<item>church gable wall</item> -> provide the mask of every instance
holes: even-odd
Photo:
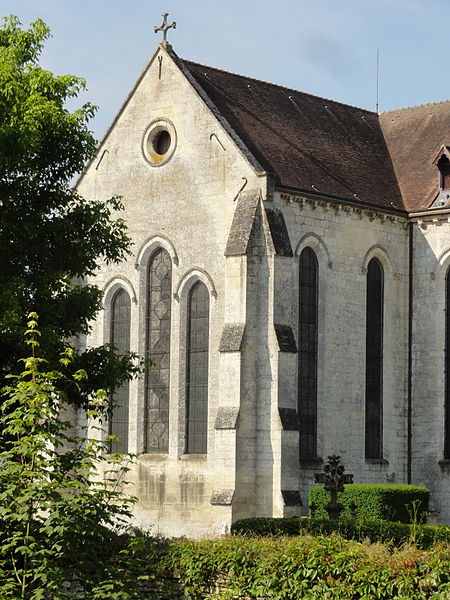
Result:
[[[219,410],[220,372],[228,373],[232,381],[222,404],[239,408],[240,380],[232,375],[240,364],[239,351],[221,355],[218,350],[225,322],[245,323],[246,273],[244,257],[226,259],[224,254],[239,191],[244,187],[266,194],[266,179],[258,176],[207,106],[176,66],[167,52],[160,48],[101,145],[98,155],[78,184],[78,190],[85,197],[107,198],[116,194],[122,196],[125,209],[123,215],[133,242],[132,255],[121,265],[103,265],[95,283],[107,291],[112,281],[134,291],[131,296],[131,350],[144,356],[146,340],[146,289],[148,262],[157,248],[164,248],[170,258],[172,283],[171,312],[169,449],[167,453],[143,454],[145,376],[130,383],[129,428],[129,451],[138,454],[137,464],[130,473],[134,493],[140,498],[135,517],[140,522],[154,524],[154,530],[173,535],[183,533],[191,536],[224,532],[231,521],[231,507],[235,485],[235,428],[216,426]],[[208,442],[206,454],[185,454],[186,327],[188,295],[196,280],[204,283],[209,291]],[[142,152],[142,141],[147,127],[154,119],[165,119],[173,125],[177,139],[175,151],[169,161],[159,166],[150,166]],[[108,299],[105,295],[105,310],[93,326],[86,345],[97,345],[109,340]],[[225,302],[225,281],[228,271],[235,275],[229,284],[236,289]],[[225,269],[226,260],[236,264]]]

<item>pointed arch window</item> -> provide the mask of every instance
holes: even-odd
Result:
[[[171,312],[172,267],[170,257],[166,250],[159,248],[152,256],[149,262],[147,278],[147,307],[146,358],[151,360],[151,366],[147,368],[145,387],[145,453],[167,453],[169,445],[169,391]]]
[[[204,283],[197,281],[189,292],[187,311],[187,376],[186,405],[186,453],[207,453],[208,386],[209,338],[209,292]]]
[[[368,263],[366,297],[366,371],[365,398],[365,459],[382,459],[383,430],[382,424],[383,418],[383,315],[384,293],[384,275],[382,265],[375,257]]]
[[[444,411],[444,459],[450,459],[450,268],[448,268],[446,276],[446,297],[445,302],[446,310],[445,323],[446,321],[445,336],[445,388]]]
[[[109,434],[118,438],[110,441],[110,452],[119,452],[124,453],[128,452],[129,401],[129,382],[127,381],[116,391],[111,400],[111,412],[109,420]],[[123,354],[130,351],[130,335],[131,307],[130,298],[127,292],[121,287],[114,295],[111,302],[110,335],[110,339],[119,354]]]
[[[315,252],[309,247],[305,247],[300,255],[299,266],[299,305],[298,328],[298,404],[299,432],[300,436],[299,445],[300,458],[313,458],[317,456],[317,347],[318,325],[318,264]]]

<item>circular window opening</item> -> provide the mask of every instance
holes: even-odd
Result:
[[[153,149],[157,154],[161,156],[167,153],[170,147],[171,143],[171,137],[168,131],[164,130],[156,134],[153,140]]]
[[[155,166],[160,166],[169,161],[175,151],[177,139],[175,128],[171,122],[164,118],[154,119],[147,128],[143,136],[142,143],[142,151],[145,158],[150,165]]]

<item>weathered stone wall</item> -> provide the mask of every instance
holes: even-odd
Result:
[[[265,178],[257,176],[249,163],[164,49],[159,48],[99,149],[98,156],[91,164],[78,186],[80,193],[86,197],[107,198],[114,194],[121,194],[125,208],[124,216],[133,242],[132,255],[121,265],[103,265],[95,281],[105,292],[105,310],[94,325],[86,345],[98,345],[109,339],[109,302],[118,286],[124,287],[132,299],[131,322],[131,350],[143,355],[145,347],[145,286],[148,261],[154,249],[160,246],[166,248],[172,259],[173,282],[170,383],[170,446],[168,454],[143,454],[143,418],[144,378],[130,384],[130,413],[129,450],[138,455],[137,464],[128,475],[140,500],[135,514],[138,521],[152,524],[154,532],[169,535],[212,535],[226,532],[231,521],[231,499],[235,484],[235,429],[215,427],[220,405],[239,407],[240,397],[239,374],[235,380],[234,373],[239,369],[240,353],[222,354],[218,351],[225,322],[245,322],[240,302],[245,296],[245,271],[226,284],[225,250],[236,205],[236,196],[246,180],[248,189],[265,192]],[[210,327],[208,451],[206,455],[184,454],[185,412],[185,327],[188,290],[200,278],[210,291]],[[142,140],[149,123],[158,118],[168,119],[176,129],[177,145],[171,160],[160,166],[150,166],[142,154]],[[235,289],[225,300],[226,285]],[[240,257],[236,268],[246,268]]]
[[[406,482],[407,472],[407,338],[408,246],[405,220],[356,208],[286,195],[277,195],[275,201],[283,211],[294,255],[292,259],[284,258],[274,295],[277,304],[276,311],[297,336],[298,257],[305,246],[310,246],[316,254],[319,263],[318,340],[318,455],[324,459],[332,453],[340,454],[348,472],[353,473],[355,482]],[[365,369],[366,287],[367,265],[372,256],[378,258],[384,269],[383,419],[383,461],[365,460],[364,440],[365,424]],[[285,383],[292,379],[293,365],[280,363],[279,379],[285,405],[296,406],[296,386]],[[313,474],[321,467],[315,461],[301,463],[300,472],[300,488],[303,504],[307,502],[307,492],[313,482]],[[291,452],[281,468],[287,477],[294,479],[298,469],[298,440],[296,453]],[[285,262],[290,262],[290,271]]]
[[[414,290],[413,299],[413,354],[412,358],[413,380],[413,399],[412,478],[414,483],[425,485],[431,489],[430,510],[436,511],[438,520],[446,523],[450,522],[450,471],[449,464],[443,460],[444,429],[445,355],[445,279],[450,263],[450,226],[447,214],[440,217],[424,217],[419,220],[414,218],[413,233],[414,264],[413,277]]]
[[[172,55],[160,47],[125,103],[78,187],[82,196],[103,199],[119,193],[125,205],[124,217],[133,241],[132,255],[121,265],[103,265],[95,281],[104,291],[104,309],[86,342],[89,347],[109,340],[111,298],[120,286],[127,290],[131,299],[131,350],[143,355],[145,350],[147,264],[156,248],[164,247],[172,259],[172,293],[170,385],[170,442],[168,454],[144,454],[144,378],[130,383],[129,450],[139,456],[128,477],[138,498],[135,520],[164,535],[213,536],[228,531],[232,520],[253,516],[287,516],[299,513],[299,497],[305,505],[314,472],[320,469],[320,461],[299,462],[297,407],[297,334],[299,254],[308,245],[315,251],[319,266],[318,408],[318,455],[322,458],[337,452],[356,482],[407,482],[408,233],[405,219],[354,207],[286,194],[268,194],[268,180],[214,114],[214,109],[198,94]],[[415,230],[414,367],[414,397],[413,482],[431,486],[436,508],[450,520],[445,468],[437,463],[442,456],[443,388],[443,374],[444,281],[447,259],[448,224]],[[200,279],[210,292],[208,452],[204,454],[185,454],[186,325],[188,289]],[[368,261],[375,256],[382,263],[384,274],[383,412],[383,459],[375,461],[364,458],[366,283]],[[176,148],[165,164],[149,165],[141,146],[150,122],[166,118],[176,134]]]

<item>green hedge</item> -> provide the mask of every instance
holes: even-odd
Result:
[[[373,542],[382,542],[400,546],[406,542],[414,542],[419,548],[426,549],[438,542],[445,542],[450,543],[450,527],[412,524],[376,520],[354,521],[335,521],[324,519],[296,518],[256,518],[239,520],[233,524],[231,529],[233,534],[240,534],[264,536],[271,535],[284,535],[295,536],[303,534],[323,535],[333,533],[339,533],[343,538],[360,541],[369,540]]]
[[[435,546],[431,552],[425,552],[411,546],[395,549],[379,545],[361,544],[333,534],[325,536],[250,538],[236,536],[213,540],[171,540],[164,562],[167,578],[175,577],[184,593],[193,600],[219,599],[228,600],[233,598],[294,600],[323,598],[339,600],[422,600],[428,598],[450,598],[450,553],[448,545]],[[148,561],[149,574],[155,567],[155,562]],[[159,594],[159,598],[170,598],[174,596]]]
[[[231,600],[235,598],[289,600],[313,600],[317,599],[340,600],[403,600],[450,599],[450,544],[435,544],[428,552],[408,543],[398,548],[388,545],[364,543],[345,539],[331,530],[339,526],[343,528],[344,524],[335,522],[322,523],[323,535],[311,535],[254,537],[234,535],[212,540],[158,539],[137,531],[131,535],[118,537],[108,562],[118,560],[123,570],[123,585],[116,594],[109,582],[102,590],[117,600],[174,600],[188,597],[192,600]],[[253,519],[260,525],[263,520],[275,529],[283,524],[292,528],[294,523],[317,527],[318,521],[298,519]],[[409,530],[411,525],[383,523],[382,527],[391,528],[390,533]],[[130,589],[129,579],[136,580]],[[68,597],[78,598],[75,592]]]
[[[341,516],[342,520],[349,520],[352,515],[349,507],[353,503],[357,504],[356,517],[359,520],[375,519],[405,523],[409,523],[413,520],[424,523],[428,509],[430,493],[427,488],[409,485],[383,484],[351,484],[345,486],[345,490],[338,494],[338,501],[345,507]],[[328,519],[328,514],[325,509],[325,505],[330,501],[330,494],[320,486],[315,486],[309,492],[309,506],[313,501],[317,507],[315,517],[321,519]],[[415,504],[415,518],[411,519],[413,508]]]

